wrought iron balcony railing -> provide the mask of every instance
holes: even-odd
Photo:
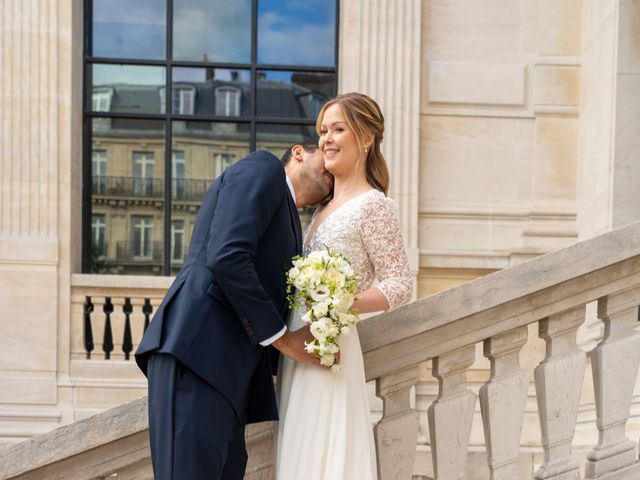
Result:
[[[142,197],[163,199],[164,195],[164,178],[153,178],[118,176],[109,176],[93,175],[92,188],[93,195],[125,197]],[[211,182],[210,180],[195,179],[187,178],[180,178],[171,180],[172,186],[172,197],[175,200],[186,201],[200,201]]]

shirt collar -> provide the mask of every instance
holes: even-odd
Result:
[[[290,192],[294,201],[295,204],[296,202],[296,196],[294,188],[292,183],[289,177],[287,175],[286,178],[286,182]]]

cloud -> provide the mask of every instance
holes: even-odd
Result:
[[[322,23],[312,23],[308,19],[294,18],[290,15],[281,15],[271,11],[261,14],[258,22],[258,62],[265,63],[300,65],[333,66],[335,62],[335,24],[332,18]]]
[[[93,5],[93,14],[94,22],[99,23],[147,24],[150,25],[166,25],[166,0],[137,0],[133,2],[129,0],[94,0]]]
[[[251,47],[251,0],[236,0],[232,2],[221,0],[175,0],[174,5],[174,58],[179,59],[202,60],[205,53],[211,61],[249,62]]]

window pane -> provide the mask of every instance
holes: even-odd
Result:
[[[92,122],[92,165],[93,189],[91,202],[92,216],[92,240],[90,261],[92,273],[106,273],[152,275],[162,275],[164,184],[164,122],[159,120],[143,120],[94,118]]]
[[[165,67],[147,66],[117,65],[95,64],[92,67],[93,76],[92,97],[92,110],[98,112],[139,113],[153,113],[157,114],[163,112],[165,81]]]
[[[279,158],[283,155],[286,150],[293,144],[296,143],[312,141],[313,142],[317,141],[317,136],[314,125],[290,125],[268,124],[258,124],[256,128],[256,135],[257,139],[256,150],[267,150],[271,152]]]
[[[174,96],[173,113],[205,115],[230,116],[250,115],[251,111],[251,97],[250,92],[251,74],[250,70],[211,68],[197,68],[175,67],[172,76]],[[189,113],[187,106],[191,109]]]
[[[173,59],[182,60],[246,63],[251,62],[251,19],[252,11],[251,0],[173,0]]]
[[[217,177],[228,167],[248,154],[250,145],[248,124],[235,123],[175,121],[172,126],[173,134],[172,177],[172,228],[177,232],[171,239],[171,273],[175,275],[185,260],[193,228],[204,194],[213,181]],[[183,222],[177,225],[173,221]],[[182,241],[182,248],[178,243]]]
[[[309,0],[292,2],[284,0],[258,0],[258,49],[257,56],[258,63],[307,66],[335,66],[336,7],[335,0]]]
[[[335,74],[312,72],[269,71],[263,70],[258,72],[257,87],[257,115],[261,116],[315,119],[322,105],[336,94],[335,89]]]
[[[93,55],[101,57],[151,59],[166,59],[166,0],[137,0],[133,2],[129,0],[93,0]]]

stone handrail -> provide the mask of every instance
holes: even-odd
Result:
[[[640,479],[640,465],[636,451],[637,443],[626,438],[625,433],[640,357],[640,333],[635,330],[640,302],[640,221],[617,230],[534,259],[418,301],[392,312],[369,319],[360,331],[367,378],[376,382],[377,395],[383,399],[383,417],[375,427],[380,479],[410,479],[414,461],[418,417],[410,405],[410,389],[417,383],[419,363],[432,359],[433,374],[439,381],[439,395],[428,410],[429,434],[435,479],[465,479],[466,459],[476,396],[466,385],[466,372],[475,360],[475,345],[483,341],[484,354],[491,362],[491,376],[479,391],[490,479],[518,480],[517,459],[529,378],[519,364],[519,352],[527,340],[528,325],[537,323],[539,335],[546,343],[546,356],[534,372],[544,460],[533,476],[537,479],[571,480],[580,478],[579,464],[570,453],[588,356],[576,345],[576,332],[585,319],[587,303],[597,301],[597,316],[604,324],[604,338],[591,353],[599,442],[588,455],[584,470],[586,479]]]
[[[589,355],[592,364],[599,440],[587,457],[585,479],[620,480],[640,478],[640,466],[636,451],[637,443],[624,436],[640,357],[640,333],[635,331],[640,303],[640,226],[639,222],[417,301],[398,310],[368,319],[359,329],[368,379],[375,379],[377,395],[383,399],[383,416],[374,429],[378,451],[379,479],[412,479],[419,418],[411,406],[411,388],[418,382],[418,364],[431,359],[434,376],[439,380],[439,395],[428,411],[429,435],[436,480],[465,479],[466,458],[476,396],[466,385],[466,372],[474,361],[476,344],[483,342],[484,354],[491,363],[491,376],[479,391],[490,477],[496,480],[520,479],[516,466],[529,376],[519,365],[519,353],[527,339],[528,324],[537,324],[540,337],[546,342],[546,355],[534,373],[544,460],[532,478],[557,480],[580,479],[579,464],[570,452],[588,356],[576,344],[576,332],[585,319],[587,303],[597,301],[597,314],[604,324],[604,338]],[[36,478],[103,478],[117,471],[117,478],[148,478],[139,473],[142,465],[148,473],[148,459],[136,456],[141,449],[147,450],[142,431],[118,430],[113,414],[139,416],[129,426],[143,425],[146,417],[142,400],[112,410],[0,451],[0,480]],[[258,439],[270,438],[270,423],[248,432],[254,439],[248,478],[272,478],[269,450]],[[105,443],[97,446],[88,441],[76,451],[65,440],[90,427],[100,431]],[[42,477],[42,472],[63,468],[64,475]],[[75,471],[93,471],[93,476],[75,476]],[[46,453],[49,444],[58,454]]]

